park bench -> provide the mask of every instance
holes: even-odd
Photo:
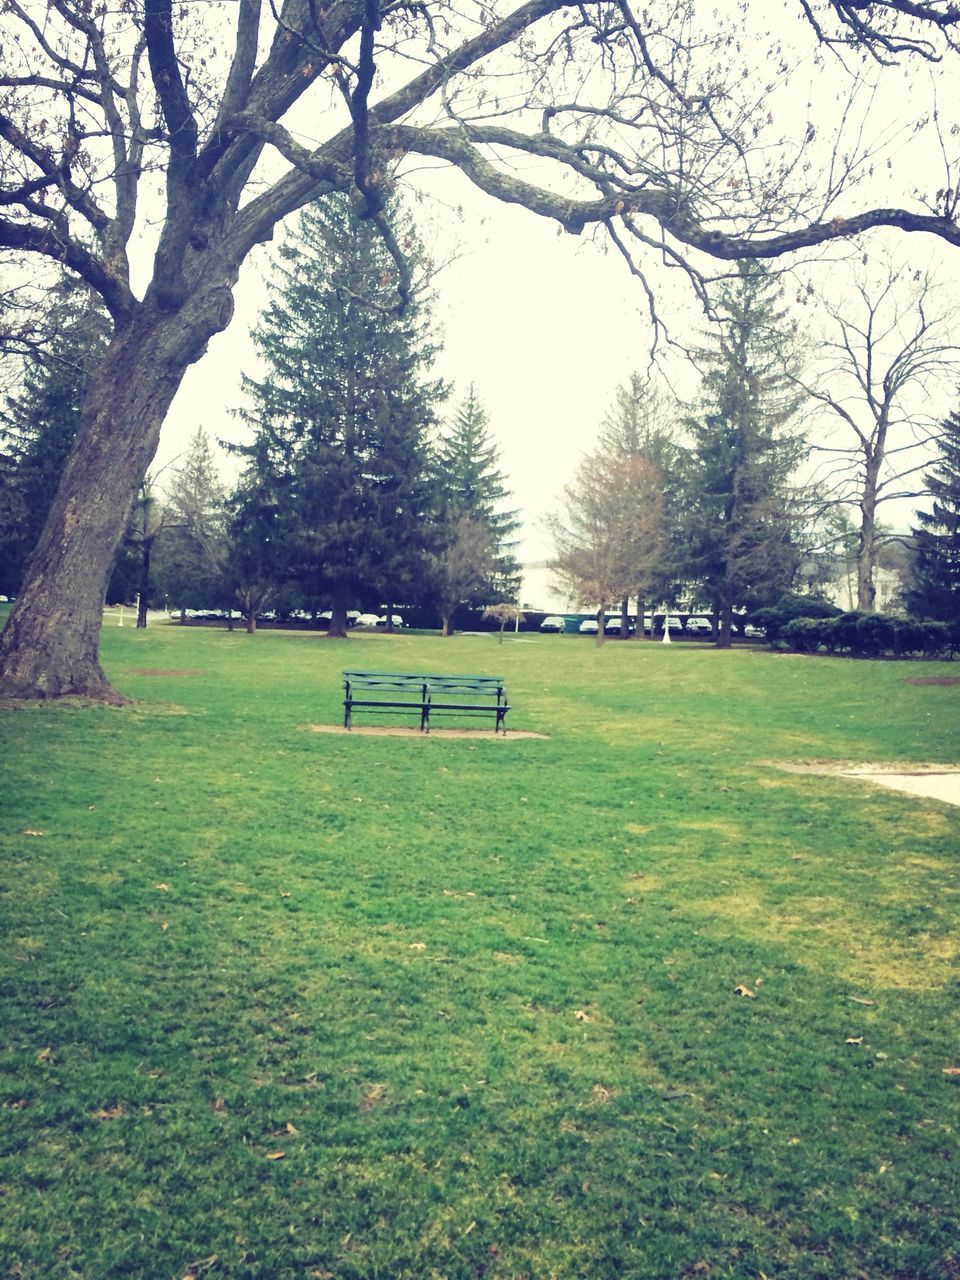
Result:
[[[429,732],[432,715],[454,713],[470,715],[485,714],[495,716],[495,733],[505,729],[505,717],[509,707],[502,677],[470,675],[433,675],[429,674],[346,671],[344,675],[344,727],[349,730],[355,710],[377,709],[391,713],[419,713],[421,732]]]

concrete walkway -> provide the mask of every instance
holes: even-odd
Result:
[[[901,773],[868,768],[841,771],[842,776],[860,778],[882,787],[917,796],[938,800],[949,804],[960,805],[960,770],[938,772],[932,771],[921,771]]]

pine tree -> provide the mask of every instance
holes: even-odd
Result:
[[[226,501],[212,446],[204,428],[197,428],[180,466],[172,472],[164,517],[165,531],[158,544],[155,566],[157,587],[180,608],[182,622],[187,608],[219,606],[225,594],[224,568],[226,552]]]
[[[487,530],[489,536],[485,570],[463,601],[479,606],[500,601],[515,601],[519,590],[520,570],[515,554],[517,534],[521,527],[517,511],[510,508],[512,497],[499,464],[500,452],[489,428],[486,412],[472,382],[438,443],[438,463],[445,503],[447,525],[452,530],[464,519]]]
[[[931,510],[916,513],[920,524],[913,529],[914,555],[914,585],[907,595],[908,608],[914,615],[951,622],[960,622],[960,412],[955,411],[945,420],[938,443],[940,457],[923,479],[933,500]]]
[[[260,474],[259,485],[285,493],[289,556],[287,572],[314,601],[326,594],[333,606],[332,634],[346,634],[346,606],[364,599],[392,605],[413,593],[434,538],[427,433],[446,388],[427,374],[437,351],[430,335],[430,306],[424,284],[423,255],[413,230],[394,199],[387,207],[414,270],[415,287],[409,303],[399,307],[395,266],[374,223],[359,217],[346,197],[332,197],[302,214],[296,231],[281,248],[271,288],[272,300],[253,336],[268,371],[262,379],[244,378],[248,406],[240,414],[254,429],[254,444],[241,450]]]
[[[683,481],[687,571],[713,605],[718,621],[718,646],[730,645],[734,604],[766,604],[788,586],[798,562],[794,534],[796,491],[791,488],[791,478],[807,447],[795,424],[801,401],[791,378],[800,356],[789,318],[779,303],[779,287],[762,264],[739,263],[737,277],[724,288],[719,299],[720,329],[711,346],[697,353],[705,370],[698,413],[686,422],[694,443]]]

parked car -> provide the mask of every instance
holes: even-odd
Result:
[[[605,633],[619,635],[621,632],[621,615],[608,615],[605,624]],[[633,631],[635,627],[632,619],[628,619],[628,632]]]
[[[582,634],[596,634],[599,629],[597,619],[584,619],[579,625],[579,632]]]
[[[403,620],[399,615],[393,614],[392,617],[392,624],[394,628],[399,628],[404,625]],[[376,626],[383,628],[386,628],[387,624],[387,616],[384,615],[377,618],[376,622]]]
[[[712,634],[712,627],[710,621],[704,618],[689,618],[687,624],[687,629],[689,633],[708,635]]]
[[[376,626],[379,620],[378,615],[371,613],[361,613],[356,616],[354,625],[361,626]]]
[[[545,632],[562,633],[565,629],[565,620],[562,616],[551,615],[544,618],[540,625],[540,631]]]

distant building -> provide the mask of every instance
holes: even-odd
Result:
[[[566,594],[547,561],[539,561],[521,565],[520,605],[521,611],[551,614],[580,613],[580,604]]]

